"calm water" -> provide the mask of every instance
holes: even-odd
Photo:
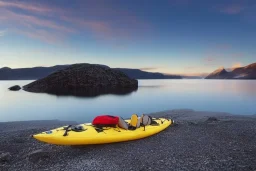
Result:
[[[29,93],[22,90],[17,92],[12,92],[7,89],[9,87],[17,84],[22,86],[32,81],[0,81],[0,121],[38,120],[58,119],[63,120],[72,120],[80,122],[90,122],[95,115],[104,114],[119,115],[125,117],[129,117],[133,113],[141,114],[144,113],[156,112],[165,110],[178,109],[184,108],[189,109],[209,111],[216,111],[227,112],[235,114],[256,114],[256,81],[229,80],[139,80],[139,88],[138,90],[127,95],[104,95],[92,98],[60,97],[52,95],[44,94]]]

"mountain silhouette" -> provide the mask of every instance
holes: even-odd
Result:
[[[236,68],[229,72],[224,69],[225,68],[220,68],[216,70],[210,74],[204,79],[256,79],[256,63],[253,63],[244,67],[242,67]]]
[[[35,80],[43,78],[57,71],[62,70],[70,66],[71,65],[55,65],[57,66],[45,67],[41,67],[25,68],[21,68],[13,69],[6,67],[0,69],[0,80]],[[156,73],[143,71],[139,69],[119,68],[110,68],[115,70],[119,70],[123,72],[131,78],[136,79],[182,79],[182,77],[178,75],[166,75],[162,73]],[[103,65],[99,65],[102,66],[108,67],[109,66]]]

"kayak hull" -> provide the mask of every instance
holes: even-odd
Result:
[[[105,127],[99,130],[90,123],[79,124],[85,129],[81,132],[72,131],[68,131],[66,136],[63,136],[65,132],[64,127],[68,127],[66,126],[54,129],[37,134],[32,136],[39,141],[46,143],[58,145],[84,145],[99,144],[103,144],[121,142],[135,140],[145,138],[153,135],[158,133],[162,131],[168,127],[173,124],[173,120],[168,120],[163,118],[154,119],[159,124],[155,125],[149,125],[145,126],[145,131],[144,127],[140,127],[133,130],[127,130],[117,127],[116,128],[110,127]],[[129,123],[130,119],[125,121]]]

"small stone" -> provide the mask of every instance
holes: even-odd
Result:
[[[9,162],[11,158],[11,156],[9,152],[4,153],[0,154],[0,162]]]
[[[215,117],[210,117],[205,121],[208,122],[215,122],[220,121]]]
[[[10,86],[9,90],[14,91],[18,91],[22,88],[18,85],[16,85],[11,87]]]
[[[37,150],[36,150],[32,152],[27,155],[28,160],[34,163],[39,162],[41,160],[49,159],[50,157],[48,152],[44,151],[41,149]]]

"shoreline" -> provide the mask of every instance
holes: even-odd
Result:
[[[171,118],[175,118],[179,120],[187,120],[202,119],[213,116],[213,117],[217,116],[222,117],[227,116],[225,117],[230,116],[238,118],[256,118],[256,113],[254,114],[245,114],[247,115],[241,114],[234,114],[226,112],[205,111],[202,110],[184,109],[175,109],[171,110],[165,110],[157,112],[145,113],[143,113],[154,117],[162,117],[166,116]],[[79,124],[81,123],[73,120],[64,120],[56,119],[52,119],[50,120],[25,120],[21,121],[17,120],[13,121],[0,121],[0,125],[3,124],[11,123],[13,124],[18,123],[16,124],[23,123],[31,123],[36,125],[37,124],[48,124],[48,122],[55,123],[53,122],[60,123],[67,123],[71,122],[75,124]]]
[[[26,171],[35,170],[100,170],[108,171],[123,170],[222,170],[256,170],[256,115],[236,115],[220,112],[200,111],[196,111],[188,109],[178,109],[151,113],[149,114],[154,117],[168,117],[174,120],[176,124],[157,134],[150,137],[138,140],[109,144],[81,146],[74,147],[68,146],[60,146],[42,143],[32,138],[31,135],[40,132],[68,124],[79,124],[73,121],[46,120],[0,122],[0,170],[22,170]]]

